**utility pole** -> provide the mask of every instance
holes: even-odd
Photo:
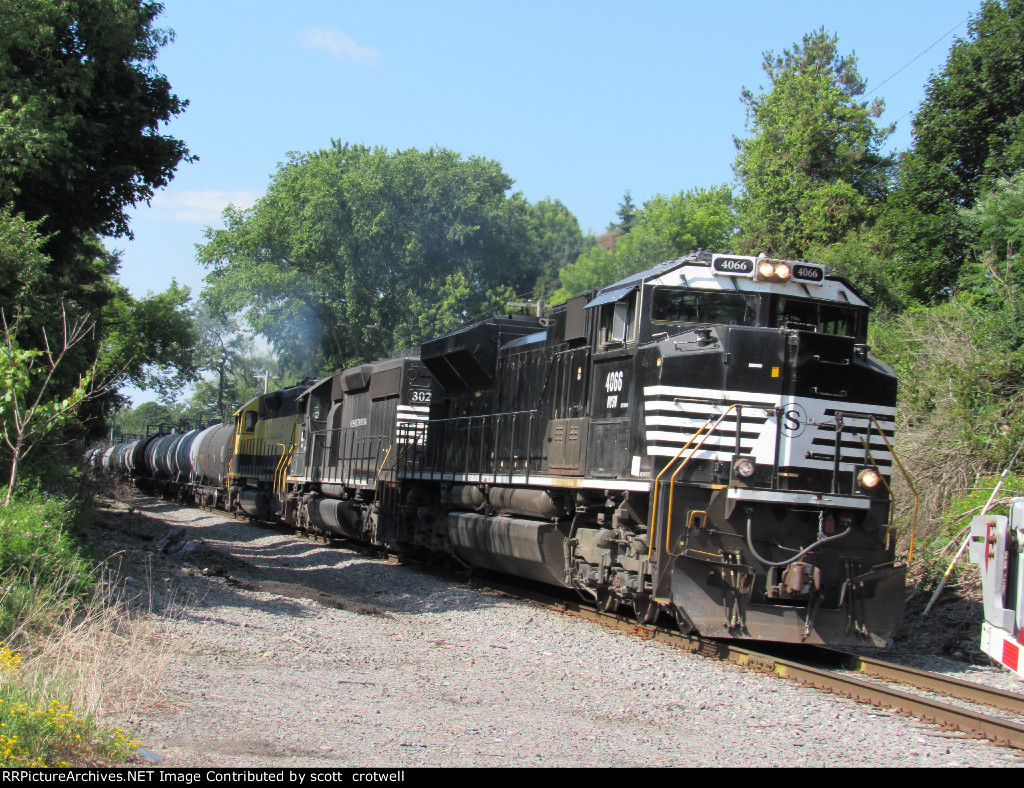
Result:
[[[268,385],[270,376],[269,371],[265,370],[263,374],[254,373],[253,377],[257,379],[263,379],[263,393],[266,394],[268,390]]]

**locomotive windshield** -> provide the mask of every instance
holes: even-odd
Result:
[[[677,287],[661,286],[654,288],[652,300],[652,319],[657,322],[675,322],[754,326],[756,322],[758,297],[754,294],[720,291],[704,291]]]
[[[777,296],[773,301],[771,313],[771,327],[800,329],[843,336],[856,337],[862,333],[862,310],[842,305],[782,296]]]

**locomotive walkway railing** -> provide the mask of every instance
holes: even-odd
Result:
[[[331,430],[324,430],[311,433],[307,452],[310,479],[316,482],[356,487],[371,487],[375,484],[392,441],[389,435],[359,435],[357,428],[338,428]]]
[[[360,433],[360,428],[352,427],[320,430],[310,433],[309,444],[306,453],[306,466],[309,477],[314,482],[355,487],[374,487],[385,472],[394,470],[400,466],[404,469],[414,469],[422,465],[427,436],[427,422],[397,424],[395,435],[385,434],[368,435]]]
[[[519,479],[529,483],[530,475],[539,469],[542,459],[543,436],[538,431],[547,425],[540,417],[539,411],[531,410],[472,416],[454,417],[431,421],[422,460],[421,471],[430,478],[453,479],[481,482]]]

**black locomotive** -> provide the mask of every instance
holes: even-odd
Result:
[[[895,530],[889,523],[889,488],[896,382],[892,370],[871,356],[866,345],[868,306],[849,283],[814,263],[702,253],[672,261],[552,308],[545,319],[521,316],[491,318],[435,339],[399,357],[346,369],[312,384],[258,397],[236,413],[232,453],[213,463],[197,448],[188,452],[174,483],[158,461],[128,471],[190,497],[244,511],[258,519],[280,519],[308,532],[335,535],[576,589],[606,610],[630,605],[643,623],[671,614],[682,628],[711,636],[813,643],[883,645],[902,616],[905,567],[895,561]],[[193,434],[191,446],[225,440],[224,426]]]

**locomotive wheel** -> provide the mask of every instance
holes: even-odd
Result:
[[[613,593],[610,589],[599,589],[597,592],[597,606],[603,612],[610,613],[614,613],[618,610],[621,599]]]
[[[644,624],[653,624],[657,619],[660,613],[661,607],[652,597],[644,596],[639,596],[634,599],[633,605],[636,618],[639,623]]]

